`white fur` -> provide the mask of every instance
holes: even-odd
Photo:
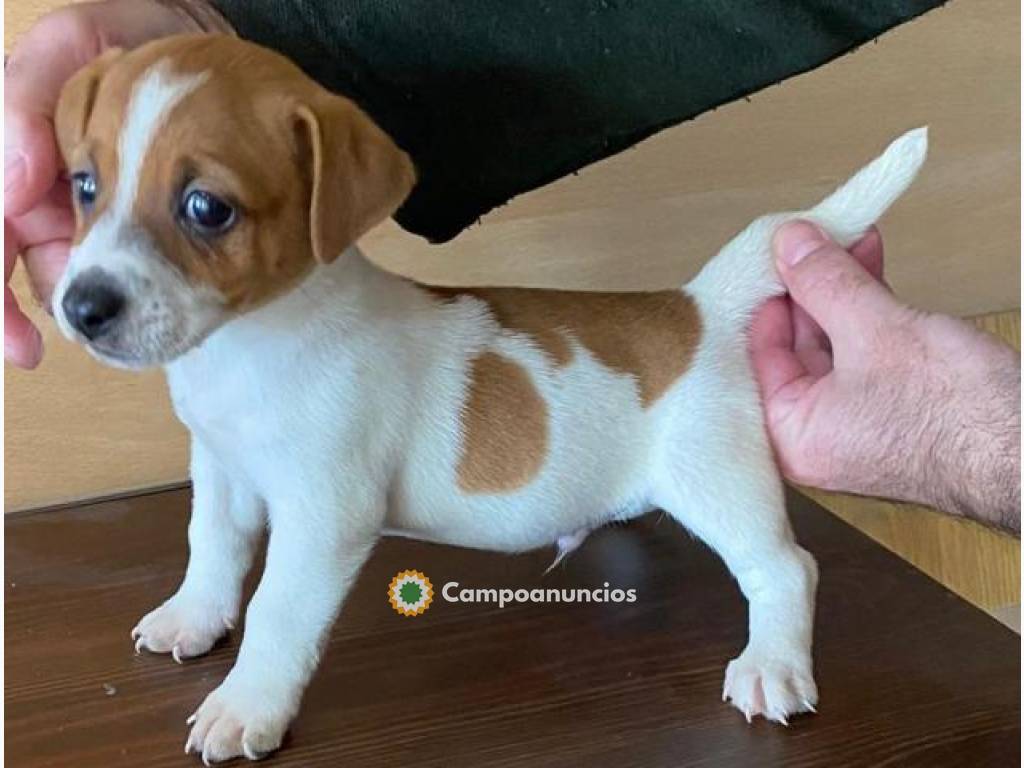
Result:
[[[53,292],[52,311],[62,332],[70,339],[84,343],[89,352],[99,360],[118,367],[135,368],[161,364],[193,346],[226,318],[221,298],[212,291],[191,285],[163,257],[152,240],[133,218],[133,207],[138,194],[142,167],[161,129],[174,109],[209,78],[207,73],[189,75],[173,74],[166,59],[151,66],[134,84],[118,140],[118,172],[115,180],[97,178],[98,185],[114,183],[113,199],[82,241],[71,249],[69,263]],[[101,272],[131,299],[116,331],[91,345],[70,325],[61,305],[70,285],[86,271]]]
[[[253,758],[277,747],[316,665],[321,645],[360,567],[383,531],[453,544],[512,552],[530,549],[660,506],[721,554],[750,603],[749,643],[727,670],[724,695],[749,717],[758,714],[783,723],[790,714],[812,710],[818,698],[810,662],[816,568],[813,559],[795,543],[784,510],[782,486],[764,430],[758,392],[747,360],[746,321],[759,302],[781,290],[770,256],[770,237],[781,222],[797,216],[812,218],[846,243],[869,226],[906,187],[924,159],[926,136],[913,131],[827,201],[811,211],[762,218],[741,233],[684,289],[697,301],[704,333],[690,370],[650,408],[642,408],[633,377],[607,369],[580,345],[568,366],[558,368],[526,337],[504,331],[476,298],[441,305],[413,284],[375,268],[353,247],[331,265],[318,268],[293,292],[227,324],[166,367],[176,411],[192,432],[195,493],[188,572],[179,592],[136,627],[138,647],[185,656],[204,652],[239,614],[240,587],[261,528],[268,521],[271,533],[265,573],[249,608],[238,664],[197,711],[187,746],[212,761],[240,754]],[[469,367],[475,357],[491,349],[525,366],[548,407],[550,440],[544,464],[532,482],[510,493],[476,494],[460,491],[456,478]]]
[[[209,73],[185,75],[171,73],[169,60],[161,60],[149,68],[136,82],[133,87],[118,142],[118,181],[113,206],[116,216],[127,219],[138,193],[142,168],[160,128],[169,118],[174,108],[184,100],[186,96],[208,79]]]

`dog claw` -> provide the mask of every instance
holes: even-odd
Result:
[[[173,646],[171,654],[174,661],[180,665],[184,663],[180,652],[180,647],[177,645]]]
[[[252,749],[248,744],[243,742],[243,753],[248,760],[253,761],[259,761],[263,759],[267,756],[267,753],[262,752],[258,752]]]
[[[137,638],[134,648],[136,655],[141,655],[142,650],[145,648],[145,639],[141,636]]]

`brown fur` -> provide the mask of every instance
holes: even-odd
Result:
[[[701,322],[699,312],[693,300],[681,291],[612,293],[511,288],[443,288],[423,286],[433,294],[448,300],[464,295],[472,296],[486,303],[497,322],[506,329],[527,335],[560,367],[570,363],[574,354],[570,342],[573,338],[609,369],[635,377],[641,405],[646,409],[656,402],[688,368],[701,336]]]
[[[123,56],[123,50],[117,48],[109,50],[80,70],[65,84],[56,108],[54,120],[56,139],[70,174],[84,169],[94,173],[99,181],[97,199],[88,213],[75,206],[76,220],[75,244],[84,237],[92,223],[101,215],[112,200],[118,177],[117,139],[124,117],[130,83],[124,79],[106,79],[107,71]],[[101,98],[101,86],[104,108],[96,111],[95,106]]]
[[[63,92],[58,109],[58,135],[70,171],[88,166],[97,173],[100,194],[91,213],[78,212],[78,241],[105,208],[117,181],[117,143],[133,84],[151,66],[166,58],[174,72],[197,73],[213,70],[216,74],[180,102],[159,130],[144,164],[133,219],[156,243],[161,253],[193,283],[217,290],[231,309],[248,309],[283,293],[318,260],[330,261],[372,227],[395,211],[410,191],[416,177],[410,159],[355,104],[320,87],[284,57],[235,38],[219,36],[176,36],[151,43],[124,55],[115,55],[77,75]],[[239,215],[237,224],[222,237],[202,238],[187,230],[176,217],[185,184],[193,182],[232,203]]]
[[[464,431],[461,458],[457,470],[459,487],[467,492],[496,493],[514,490],[529,482],[541,468],[547,454],[548,434],[548,417],[546,405],[530,378],[528,371],[518,364],[496,353],[488,352],[473,360],[469,392],[463,414]]]
[[[97,174],[99,195],[90,212],[78,210],[78,241],[109,204],[117,183],[117,146],[133,84],[152,65],[167,58],[176,73],[216,73],[179,103],[158,130],[151,154],[145,158],[132,222],[154,239],[161,253],[193,283],[214,288],[232,309],[248,309],[284,292],[317,261],[329,261],[401,204],[416,179],[410,159],[353,103],[322,89],[285,58],[234,38],[203,36],[181,36],[153,42],[128,54],[112,50],[74,77],[62,93],[56,116],[58,140],[71,172],[88,168]],[[485,302],[499,325],[530,337],[558,367],[573,361],[573,340],[587,349],[606,368],[634,377],[641,406],[648,409],[686,371],[701,336],[700,316],[692,300],[679,290],[648,293],[596,293],[505,288],[428,289],[446,301],[467,293]],[[464,416],[465,436],[458,470],[460,487],[469,492],[511,491],[529,481],[542,466],[548,447],[548,410],[525,368],[493,352],[474,360]],[[192,183],[229,201],[238,211],[238,223],[222,237],[203,238],[187,230],[176,217],[182,193]]]

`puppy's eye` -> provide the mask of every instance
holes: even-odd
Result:
[[[73,194],[80,205],[84,208],[88,208],[95,202],[97,195],[97,183],[95,177],[92,173],[85,171],[82,171],[72,174],[72,182]]]
[[[183,198],[181,208],[181,216],[188,226],[201,235],[210,235],[223,234],[232,226],[235,220],[235,211],[231,205],[210,193],[203,190],[193,189],[186,192]]]

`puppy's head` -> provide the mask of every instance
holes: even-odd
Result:
[[[112,49],[70,79],[60,96],[55,119],[58,142],[70,176],[77,228],[68,266],[55,291],[52,309],[63,332],[106,363],[133,368],[167,363],[194,347],[224,322],[287,291],[315,264],[332,261],[361,235],[394,212],[415,183],[410,158],[352,102],[319,87],[286,59],[265,49],[230,37],[183,36],[157,41],[127,53]]]

